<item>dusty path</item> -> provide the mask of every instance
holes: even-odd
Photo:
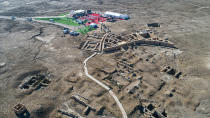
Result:
[[[71,26],[59,23],[47,21],[41,20],[35,20],[35,18],[48,18],[61,17],[65,17],[63,16],[45,16],[41,17],[31,17],[33,21],[41,23],[51,24],[59,26],[66,28],[70,28],[68,29],[73,30],[76,28],[73,26]],[[27,21],[27,18],[29,17],[20,17],[22,18],[18,17],[15,17],[14,21]],[[11,16],[0,16],[0,18],[5,19],[11,20]]]
[[[84,64],[85,75],[95,82],[108,91],[109,91],[109,93],[113,98],[117,104],[120,109],[120,110],[122,113],[123,118],[127,118],[127,115],[122,105],[117,97],[114,93],[115,92],[112,92],[110,88],[98,80],[96,79],[92,76],[88,74],[87,64],[86,64],[88,60],[98,54],[96,53],[94,53],[94,54],[84,60],[83,64]],[[71,29],[73,27],[70,27],[70,26],[58,23],[52,23],[48,21],[41,21],[35,20],[32,16],[33,20],[34,21],[44,23],[52,24],[57,25]],[[24,18],[15,17],[15,21],[28,21],[26,20],[28,19]],[[11,17],[7,16],[0,16],[0,18],[4,19],[8,19],[11,20]],[[106,37],[108,35],[107,33]],[[103,46],[102,49],[103,51]]]
[[[5,19],[12,20],[12,17],[10,16],[0,16],[0,18]],[[26,18],[15,17],[15,20],[20,21],[26,21]]]
[[[89,75],[87,67],[87,61],[96,55],[98,54],[96,53],[93,54],[89,57],[85,59],[83,63],[84,65],[85,75],[98,84],[102,87],[109,91],[110,94],[114,99],[120,109],[120,110],[122,114],[123,118],[127,118],[127,115],[122,105],[117,97],[114,93],[115,92],[112,92],[110,88],[98,80],[93,77],[94,76]]]

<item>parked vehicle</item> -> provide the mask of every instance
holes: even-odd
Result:
[[[79,34],[79,33],[75,31],[72,31],[68,33],[72,36],[78,36]]]
[[[68,28],[64,28],[63,32],[64,34],[68,34],[69,33],[69,29]]]
[[[55,23],[54,19],[50,19],[48,20],[52,23]]]

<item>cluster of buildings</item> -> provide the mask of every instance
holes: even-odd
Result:
[[[119,20],[128,20],[130,18],[127,14],[123,14],[114,12],[107,11],[103,13],[97,13],[93,12],[90,10],[73,10],[75,11],[71,11],[68,15],[67,13],[66,17],[74,18],[78,24],[82,24],[86,26],[90,26],[90,27],[95,29],[98,28],[98,25],[104,22],[113,22]],[[64,34],[70,33],[69,32],[68,30],[64,30]],[[74,31],[71,35],[73,34],[73,36],[77,36],[78,34],[77,35]]]
[[[110,21],[123,20],[128,20],[130,18],[127,14],[123,14],[114,12],[107,11],[103,13],[95,13],[90,10],[74,10],[76,11],[71,11],[70,14],[66,15],[69,17],[72,17],[76,19],[76,21],[80,24],[90,25],[94,27],[96,27],[96,25],[106,21]]]
[[[114,12],[107,11],[102,14],[98,14],[102,17],[107,18],[113,18],[127,20],[130,18],[127,14],[123,14]],[[92,14],[94,13],[90,10],[77,10],[73,11],[69,14],[75,18],[81,17],[87,15]]]

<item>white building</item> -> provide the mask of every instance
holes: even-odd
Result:
[[[85,10],[76,10],[72,13],[75,14],[84,14],[85,12]]]
[[[112,17],[119,18],[121,14],[119,13],[112,12],[108,11],[107,10],[104,14],[105,17]]]
[[[129,19],[129,16],[125,14],[118,13],[114,12],[106,11],[104,14],[105,17],[110,17],[122,19],[127,20]]]
[[[83,16],[87,13],[86,12],[85,10],[77,10],[73,11],[72,15],[75,16]]]

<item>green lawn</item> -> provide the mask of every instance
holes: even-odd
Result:
[[[81,25],[79,24],[72,18],[63,17],[61,18],[35,18],[35,20],[44,20],[49,21],[51,19],[55,20],[54,21],[54,22],[59,23],[60,23],[72,26],[77,26]]]
[[[68,25],[73,26],[79,26],[81,25],[77,23],[75,19],[71,18],[63,17],[58,17],[56,18],[35,18],[35,20],[42,20],[49,21],[51,19],[55,20],[54,21],[54,22]],[[89,27],[91,26],[84,26],[86,27],[77,30],[77,32],[80,32],[81,34],[85,34],[91,31],[95,30],[96,29]],[[86,20],[85,22],[87,22]]]
[[[96,29],[89,27],[91,26],[87,26],[83,28],[82,28],[76,31],[79,32],[82,34],[85,34],[91,31],[95,30]]]

